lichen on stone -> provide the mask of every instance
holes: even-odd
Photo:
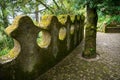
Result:
[[[16,58],[19,53],[21,48],[20,49],[20,45],[18,41],[14,39],[14,48],[10,50],[10,52],[5,55],[1,56],[0,59],[0,63],[4,64],[5,63],[9,62]],[[22,15],[15,17],[15,18],[12,25],[8,26],[5,30],[5,31],[10,37],[11,33],[12,32],[18,28],[19,26],[20,20],[23,16],[24,18],[24,15]]]
[[[77,15],[77,20],[80,20],[80,15]]]
[[[72,22],[73,23],[75,19],[75,15],[70,15],[70,18]]]
[[[39,22],[35,21],[33,21],[34,25],[37,25],[35,26],[39,27]]]
[[[19,22],[19,20],[24,16],[22,15],[16,17],[15,18],[12,25],[8,26],[5,30],[5,31],[9,36],[11,33],[12,32],[16,29],[17,29]]]
[[[60,15],[56,17],[58,18],[58,20],[61,24],[65,24],[67,20],[67,15]]]
[[[47,26],[50,25],[51,21],[53,17],[52,15],[45,15],[43,16],[42,16],[40,21],[39,26],[45,29],[47,29]]]

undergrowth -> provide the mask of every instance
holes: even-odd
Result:
[[[14,44],[12,38],[6,35],[8,34],[5,34],[4,29],[1,25],[0,30],[0,56],[7,54],[13,47]]]
[[[120,15],[105,15],[101,13],[98,13],[98,19],[97,30],[99,31],[103,31],[103,27],[106,25],[115,24],[120,24]]]

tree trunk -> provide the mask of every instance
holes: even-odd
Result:
[[[85,34],[85,49],[83,53],[83,57],[88,58],[92,58],[96,57],[96,35],[97,23],[98,17],[97,13],[96,8],[92,8],[88,5],[90,4],[87,4],[87,9],[86,7],[87,15],[87,20]]]

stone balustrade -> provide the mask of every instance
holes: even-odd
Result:
[[[76,15],[77,16],[71,15],[73,16],[66,15],[62,15],[57,17],[55,16],[43,16],[41,19],[41,23],[40,21],[39,26],[36,26],[31,19],[27,16],[17,16],[14,20],[13,24],[6,28],[6,33],[11,36],[14,40],[14,47],[9,53],[5,55],[0,57],[0,80],[33,80],[45,72],[56,64],[69,54],[70,52],[80,44],[83,38],[84,29],[84,18],[85,17]]]

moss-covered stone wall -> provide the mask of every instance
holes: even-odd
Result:
[[[43,16],[39,26],[34,25],[33,21],[27,16],[17,16],[14,21],[13,24],[6,28],[6,33],[11,36],[14,40],[14,48],[6,55],[0,57],[0,80],[33,80],[45,72],[56,64],[60,61],[72,51],[76,46],[80,44],[82,39],[83,39],[83,30],[84,24],[83,26],[84,21],[82,17],[81,19],[81,16],[76,16],[62,15],[57,17],[55,16]],[[11,56],[12,54],[12,58]]]

